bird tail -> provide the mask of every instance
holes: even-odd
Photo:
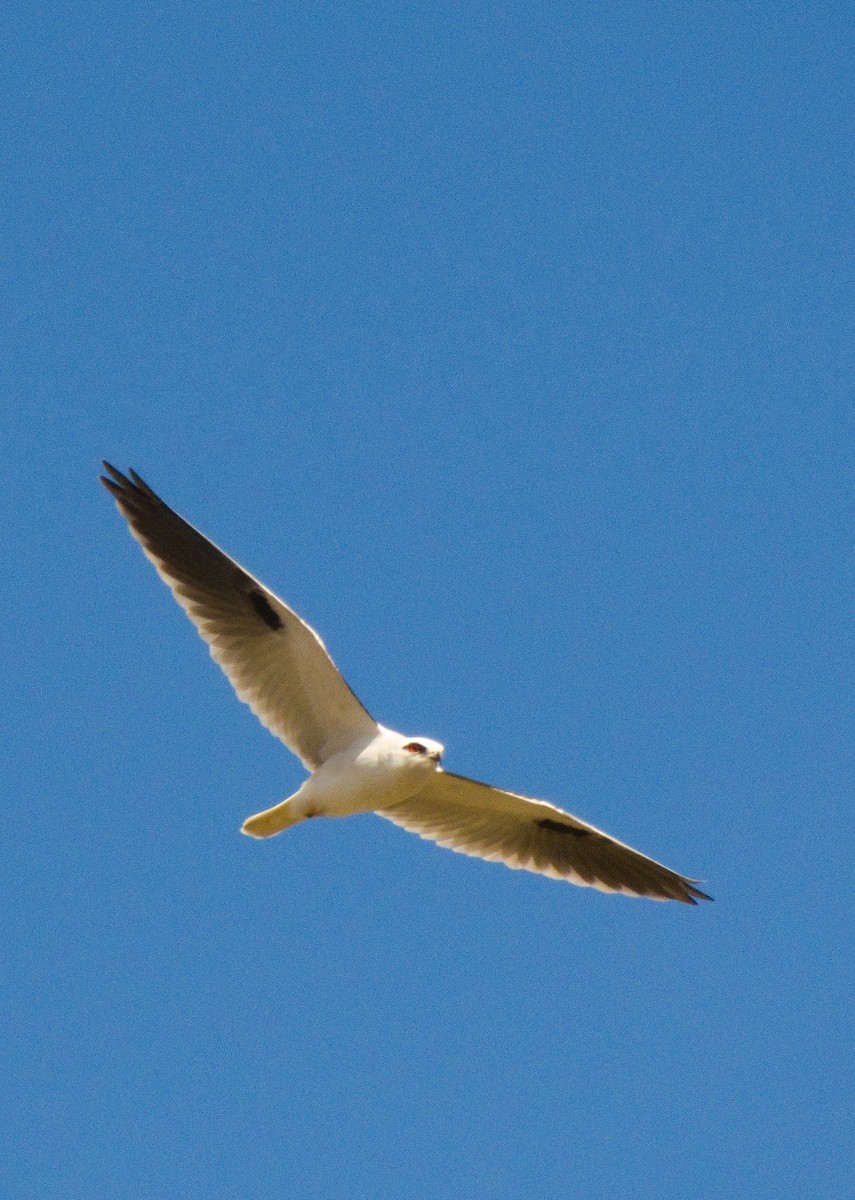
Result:
[[[299,812],[298,807],[292,804],[293,796],[275,806],[250,817],[242,824],[241,832],[249,836],[260,839],[274,836],[289,827],[305,819],[306,814]]]

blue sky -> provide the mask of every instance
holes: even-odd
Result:
[[[840,4],[268,5],[24,5],[4,18],[3,439],[5,746],[2,1189],[10,1197],[125,1200],[313,1198],[724,1197],[819,1200],[852,1192],[852,418],[844,316],[853,284],[847,206],[848,13]],[[717,902],[696,909],[609,897],[444,852],[372,817],[306,824],[264,845],[238,835],[243,818],[296,790],[301,767],[241,706],[96,482],[101,457],[132,467],[318,628],[350,682],[379,721],[444,741],[448,768],[556,802],[683,872],[705,879]]]

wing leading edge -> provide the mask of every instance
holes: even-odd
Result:
[[[358,738],[374,736],[379,727],[343,679],[317,633],[273,593],[167,505],[133,470],[127,476],[104,462],[108,476],[101,477],[138,542],[210,648],[211,655],[228,677],[241,701],[246,702],[264,726],[282,740],[311,770]]]

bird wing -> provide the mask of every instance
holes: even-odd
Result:
[[[464,777],[438,770],[423,790],[411,798],[379,812],[381,816],[422,837],[456,851],[605,891],[694,904],[700,899],[710,899],[694,883],[590,825],[546,802],[520,796]]]
[[[107,463],[103,464],[110,477],[101,477],[143,550],[209,646],[212,657],[221,666],[241,700],[248,704],[263,725],[278,737],[312,770],[359,738],[374,737],[379,727],[342,678],[317,633],[269,590],[163,502],[133,470],[127,477]]]

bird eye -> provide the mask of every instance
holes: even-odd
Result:
[[[427,754],[427,748],[419,742],[412,742],[405,745],[402,749],[414,754]]]

